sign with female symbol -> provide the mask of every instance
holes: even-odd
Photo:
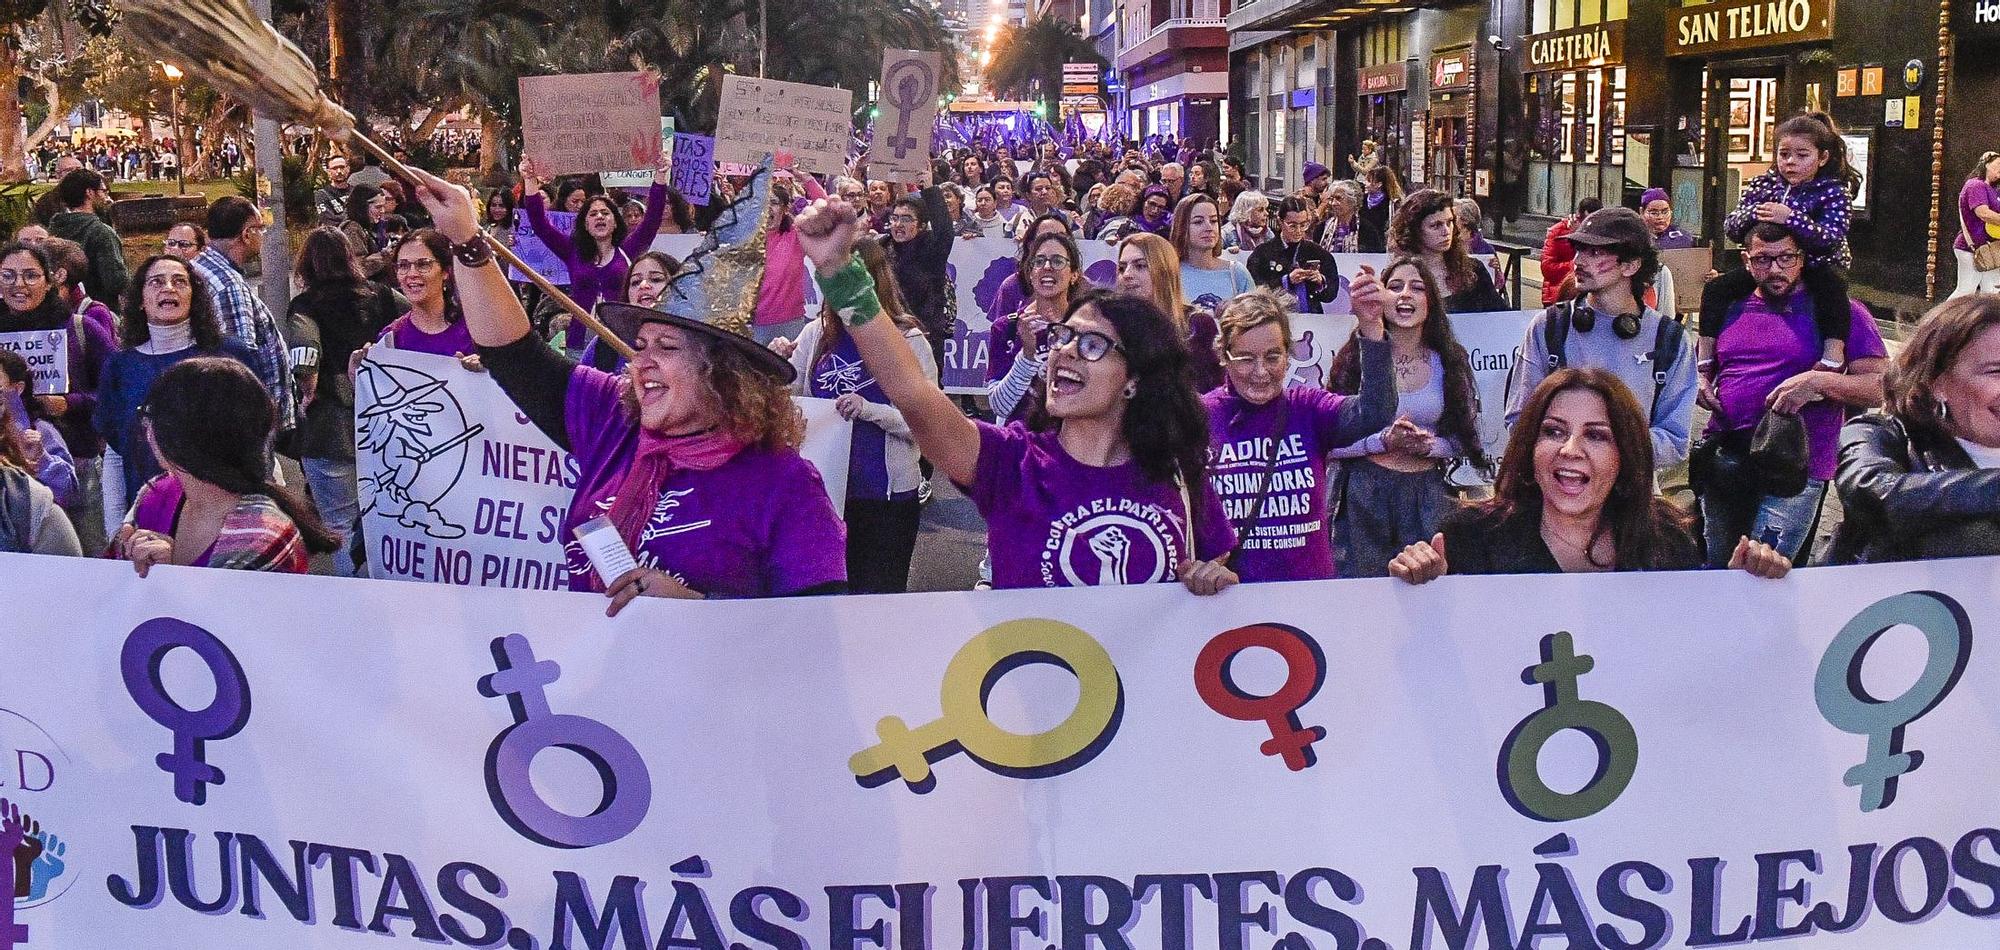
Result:
[[[1264,755],[1280,757],[1291,771],[1302,771],[1317,762],[1311,745],[1327,736],[1324,726],[1303,727],[1296,714],[1323,686],[1326,663],[1319,645],[1302,630],[1283,624],[1258,624],[1227,630],[1209,641],[1197,657],[1194,677],[1197,692],[1209,707],[1225,717],[1248,722],[1264,722],[1272,735],[1258,746]],[[1245,651],[1259,647],[1276,653],[1286,662],[1287,677],[1275,693],[1263,697],[1251,696],[1238,687],[1231,674],[1231,663]]]
[[[1542,638],[1542,662],[1525,670],[1522,681],[1544,686],[1545,706],[1525,718],[1503,742],[1497,773],[1504,798],[1522,815],[1546,822],[1568,821],[1588,817],[1608,808],[1624,791],[1636,773],[1639,755],[1638,738],[1628,718],[1606,703],[1580,699],[1578,681],[1596,666],[1592,656],[1575,654],[1571,633],[1561,632]],[[1588,736],[1596,747],[1600,766],[1589,782],[1572,793],[1557,792],[1540,774],[1540,751],[1558,732],[1574,729]]]
[[[1006,622],[984,631],[961,647],[947,667],[941,691],[942,717],[911,730],[902,717],[888,715],[876,725],[880,743],[851,756],[848,767],[864,787],[875,787],[899,776],[916,792],[929,792],[936,784],[930,765],[961,751],[993,772],[1014,777],[1041,778],[1070,772],[1094,758],[1114,737],[1123,707],[1122,683],[1110,657],[1099,642],[1080,629],[1055,620],[1025,619]],[[1059,725],[1039,734],[1021,735],[1007,731],[992,721],[986,710],[986,696],[1005,674],[1029,663],[1049,663],[1066,669],[1078,679],[1079,695],[1073,710]]]
[[[148,717],[173,733],[173,749],[156,757],[158,767],[174,777],[174,794],[180,801],[199,806],[206,803],[208,785],[224,783],[224,772],[204,760],[204,742],[231,737],[244,727],[250,716],[251,696],[243,669],[228,647],[202,627],[172,618],[157,618],[138,625],[126,639],[121,651],[120,672],[129,695]],[[194,712],[181,707],[168,693],[161,677],[161,662],[176,647],[191,650],[206,667],[214,682],[214,697],[206,708]]]
[[[1845,773],[1845,784],[1861,788],[1861,808],[1864,813],[1888,807],[1896,798],[1898,779],[1921,766],[1923,753],[1903,748],[1905,727],[1930,712],[1950,694],[1966,669],[1972,646],[1970,621],[1962,606],[1945,594],[1929,591],[1912,591],[1883,599],[1860,612],[1841,629],[1823,657],[1815,678],[1816,703],[1824,719],[1842,731],[1868,737],[1866,758]],[[1924,667],[1916,682],[1897,698],[1883,701],[1868,694],[1859,675],[1872,647],[1892,629],[1905,624],[1922,632],[1927,645]]]
[[[940,53],[887,49],[884,53],[879,116],[875,124],[875,138],[869,153],[870,176],[890,181],[927,184],[931,166],[931,140],[938,106]]]

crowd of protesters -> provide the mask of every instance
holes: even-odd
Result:
[[[1895,359],[1843,280],[1851,180],[1841,139],[1822,115],[1801,115],[1778,125],[1778,160],[1727,219],[1742,260],[1712,276],[1685,322],[1659,252],[1694,245],[1658,188],[1631,209],[1586,202],[1549,232],[1541,306],[1519,346],[1505,405],[1482,405],[1453,319],[1515,308],[1499,290],[1476,204],[1427,188],[1405,193],[1389,165],[1355,159],[1352,180],[1310,162],[1292,188],[1255,188],[1233,157],[1177,143],[997,142],[938,154],[927,180],[902,185],[870,176],[865,150],[834,176],[777,166],[718,180],[701,210],[663,182],[633,194],[536,173],[478,196],[426,174],[406,183],[338,154],[327,162],[289,313],[268,313],[244,279],[263,221],[249,201],[225,197],[134,269],[97,213],[109,196],[95,153],[60,180],[59,211],[0,250],[0,330],[67,330],[69,392],[34,395],[21,368],[0,357],[0,549],[128,557],[144,572],[157,563],[299,571],[324,551],[340,574],[361,572],[351,375],[373,345],[453,356],[492,379],[581,470],[563,541],[601,515],[639,558],[632,572],[600,577],[579,543],[567,545],[572,587],[605,593],[613,613],[637,597],[746,597],[906,590],[930,480],[949,478],[988,521],[983,585],[1003,588],[1173,582],[1207,595],[1239,583],[1392,575],[1419,584],[1445,574],[1727,569],[1781,579],[1792,565],[2000,553],[2000,296],[1966,293],[1925,317]],[[855,428],[843,515],[804,458],[791,393],[828,396]],[[603,340],[495,265],[487,239],[510,242],[526,226],[569,268],[568,292],[610,329]],[[1016,270],[987,306],[958,297],[947,272],[955,241],[1007,240]],[[1322,380],[1294,375],[1295,319],[1344,298],[1357,321]],[[976,400],[940,388],[943,345],[960,321],[987,337],[989,386]],[[695,537],[647,529],[667,497],[715,527]],[[714,239],[688,262],[651,250],[656,235],[703,231]],[[1686,462],[1694,504],[1663,498],[1659,475]],[[1845,511],[1833,543],[1811,550],[1828,493]],[[1481,414],[1503,415],[1508,437],[1494,460],[1478,435]],[[305,486],[281,484],[273,452],[301,459]],[[1087,243],[1106,244],[1114,269],[1085,274]],[[1110,530],[1082,515],[1111,509],[1135,513]]]

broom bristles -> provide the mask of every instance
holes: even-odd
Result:
[[[312,125],[337,138],[355,130],[356,119],[322,93],[314,67],[302,51],[251,11],[242,0],[127,0],[121,25],[128,39],[158,59],[173,62],[230,97],[251,105],[257,112],[279,120]],[[256,63],[261,72],[252,76],[243,66]]]

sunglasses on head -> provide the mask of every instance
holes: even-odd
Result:
[[[1078,354],[1087,362],[1099,362],[1112,352],[1125,355],[1124,346],[1107,335],[1096,331],[1079,331],[1062,322],[1049,326],[1049,338],[1052,348],[1061,349],[1075,343]]]

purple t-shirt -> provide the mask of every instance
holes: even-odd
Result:
[[[1336,445],[1339,409],[1348,397],[1313,387],[1291,386],[1282,393],[1284,431],[1276,440],[1281,400],[1254,406],[1224,386],[1202,397],[1209,414],[1211,438],[1210,480],[1242,542],[1231,566],[1244,582],[1327,579],[1335,576],[1322,480],[1328,454]],[[1254,523],[1250,514],[1269,470],[1269,487]],[[1275,469],[1270,464],[1274,443],[1278,454]]]
[[[1784,381],[1814,368],[1822,354],[1808,294],[1802,288],[1795,291],[1780,313],[1757,292],[1741,305],[1742,313],[1726,326],[1715,343],[1719,371],[1715,386],[1721,410],[1712,416],[1707,432],[1712,433],[1753,428],[1763,416],[1768,396]],[[1834,400],[1821,398],[1800,410],[1810,449],[1809,477],[1824,480],[1835,473],[1839,431],[1846,407]],[[1860,303],[1851,302],[1851,323],[1845,351],[1849,361],[1887,356],[1887,350],[1869,313]]]
[[[1019,422],[1003,427],[977,422],[981,443],[974,484],[963,487],[986,521],[995,588],[1095,586],[1176,581],[1176,570],[1185,553],[1188,530],[1181,493],[1173,483],[1147,479],[1134,461],[1107,467],[1089,466],[1067,455],[1054,431],[1032,433]],[[1227,552],[1235,539],[1218,495],[1204,483],[1195,502],[1203,507],[1195,543],[1200,559],[1213,559]]]
[[[1987,235],[1985,222],[1977,216],[1975,209],[1983,206],[2000,211],[2000,194],[1982,177],[1974,177],[1967,180],[1961,190],[1958,202],[1958,210],[1961,220],[1961,230],[1954,243],[1958,250],[1972,251],[1993,239]]]
[[[444,331],[437,333],[426,332],[417,326],[408,312],[385,328],[383,335],[395,349],[451,357],[473,355],[478,350],[470,334],[467,322],[463,318],[450,323]]]
[[[709,471],[677,470],[667,478],[635,554],[641,566],[662,569],[690,588],[711,597],[735,598],[781,596],[846,579],[844,526],[835,513],[818,470],[794,450],[776,450],[750,446],[722,465]],[[593,571],[572,529],[612,508],[618,487],[636,456],[639,422],[620,405],[618,377],[581,364],[574,370],[565,399],[565,427],[579,471],[576,493],[560,527],[572,590],[591,590]]]

